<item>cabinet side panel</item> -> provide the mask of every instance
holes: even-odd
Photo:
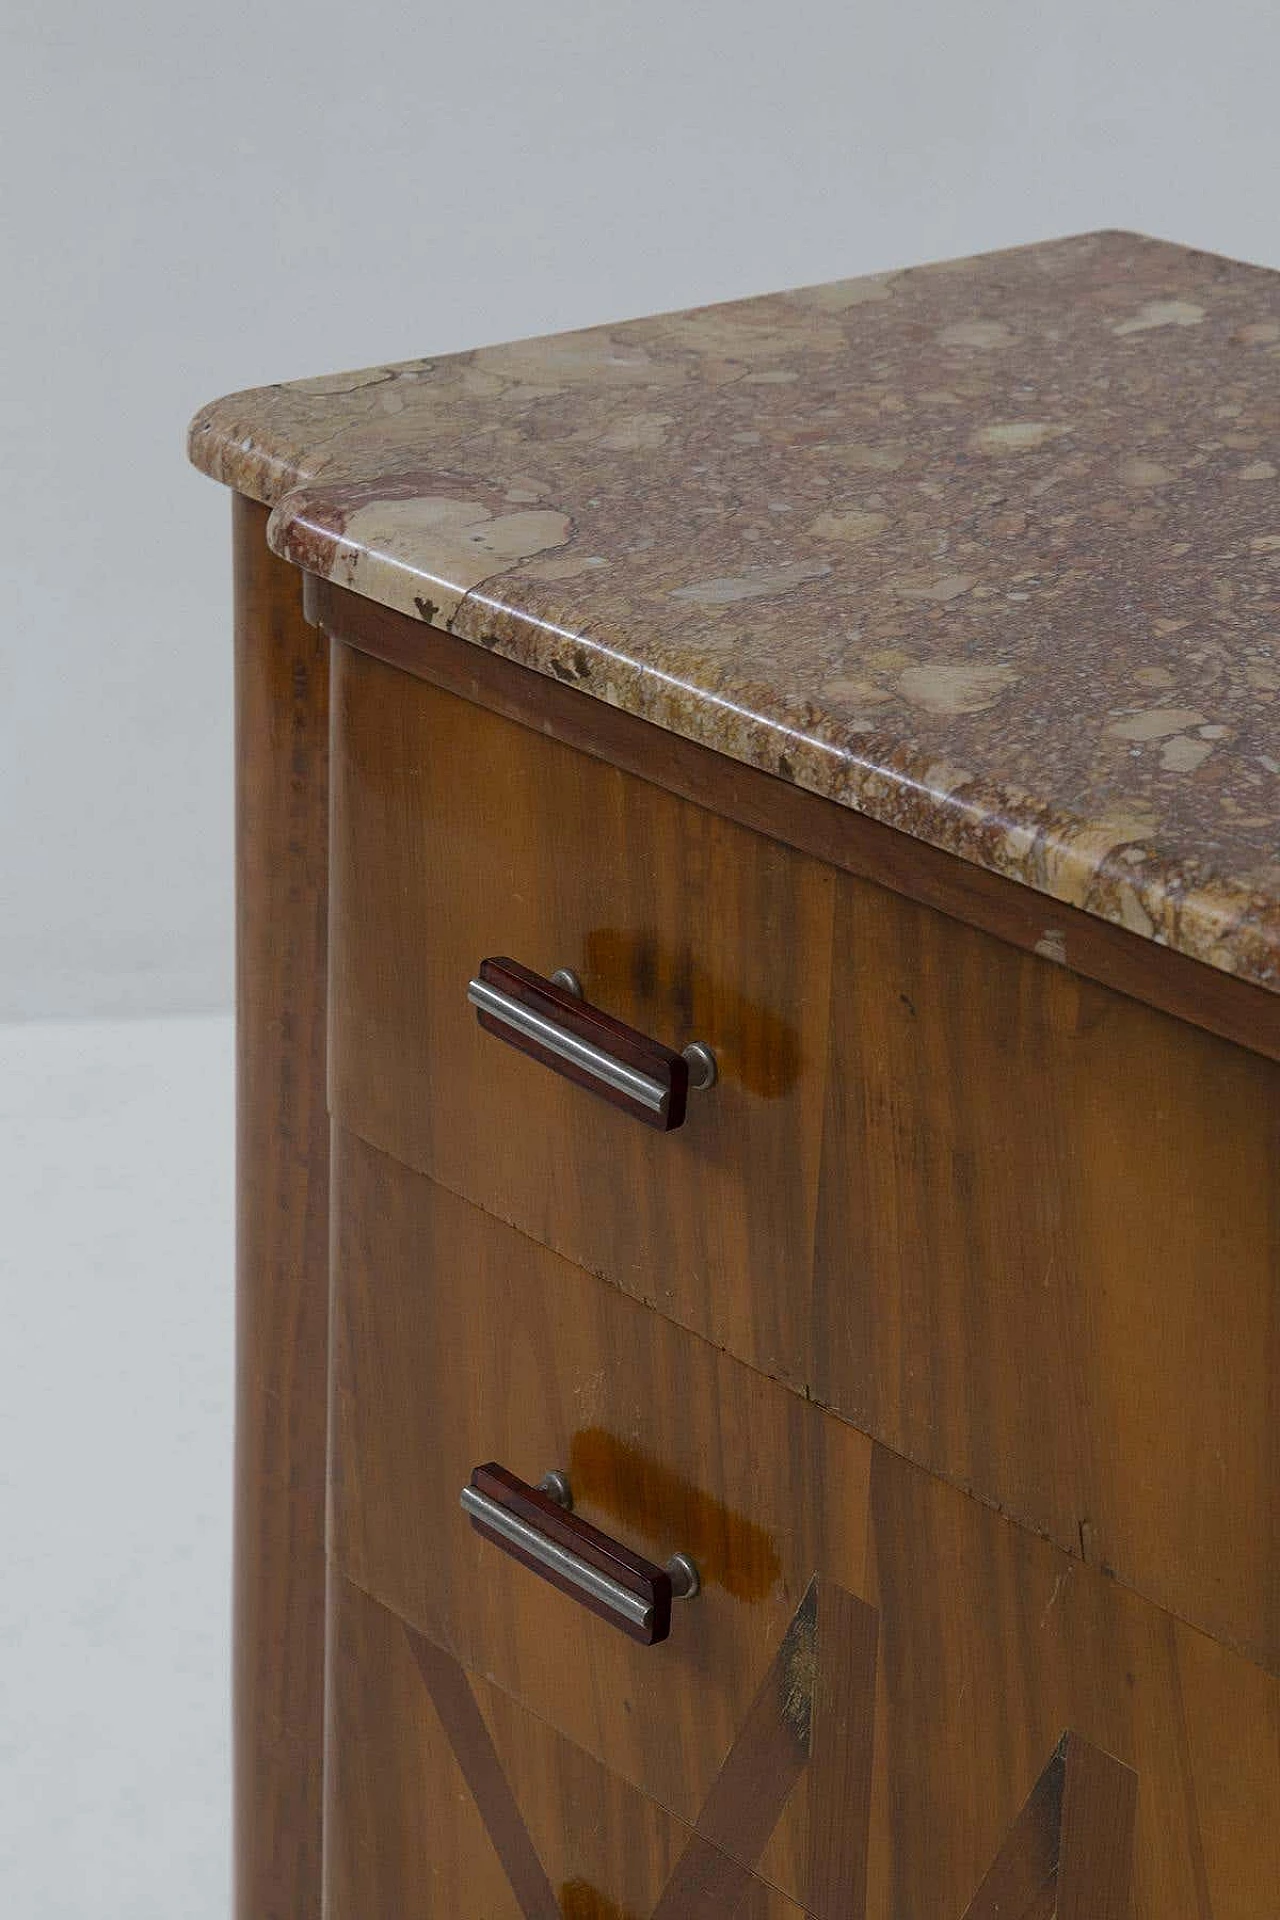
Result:
[[[236,495],[233,502],[237,773],[237,1232],[233,1738],[236,1920],[313,1920],[320,1912],[323,1720],[328,1154],[325,1073],[327,916],[328,642],[303,620],[300,574],[267,551],[264,509]]]

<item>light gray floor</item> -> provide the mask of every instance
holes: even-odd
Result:
[[[232,1027],[228,1017],[0,1026],[0,1911],[15,1920],[223,1920],[229,1907],[229,1582],[232,1355]]]

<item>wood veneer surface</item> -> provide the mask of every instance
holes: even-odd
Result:
[[[233,1734],[235,1910],[239,1920],[311,1920],[319,1913],[322,1833],[325,1458],[327,1337],[328,1123],[325,1103],[328,649],[302,615],[300,578],[264,545],[265,511],[238,497],[233,503],[235,578],[237,938],[237,1228]]]
[[[668,731],[630,712],[591,699],[572,683],[547,678],[445,632],[385,608],[309,573],[304,577],[304,607],[330,635],[412,675],[568,744],[862,878],[868,878],[1021,948],[1280,1060],[1280,996],[1059,900],[1050,903],[1039,893],[902,832]]]
[[[1046,1858],[1077,1890],[1074,1911],[1131,1920],[1262,1920],[1280,1882],[1280,1681],[831,1416],[358,1140],[335,1135],[336,1261],[331,1548],[338,1568],[425,1636],[821,1920],[928,1920],[964,1909],[1003,1859],[995,1881],[1040,1884]],[[669,1642],[643,1649],[478,1539],[457,1506],[473,1460],[490,1457],[533,1480],[552,1467],[567,1469],[582,1515],[654,1559],[685,1549],[703,1570],[703,1594],[680,1607]],[[1047,1773],[1053,1816],[1024,1810]]]
[[[361,1920],[409,1914],[426,1920],[729,1920],[801,1920],[801,1911],[482,1679],[427,1641],[350,1583],[336,1578],[331,1588],[325,1920]]]
[[[1262,1662],[1280,1664],[1280,1197],[1280,1070],[1270,1061],[386,666],[342,646],[335,650],[332,1094],[336,1116],[370,1141],[662,1311]],[[672,1047],[703,1039],[717,1051],[721,1076],[672,1137],[654,1135],[478,1030],[464,988],[480,957],[506,952],[543,972],[574,966],[593,1001]]]

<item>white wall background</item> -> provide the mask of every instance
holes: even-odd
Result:
[[[199,402],[238,387],[1111,225],[1123,225],[1280,266],[1280,9],[1273,0],[887,0],[706,0],[532,0],[393,6],[385,0],[208,0],[197,8],[172,0],[6,0],[0,16],[1,428],[0,587],[0,1017],[217,1008],[230,1002],[230,700],[226,499],[183,466],[183,426]]]

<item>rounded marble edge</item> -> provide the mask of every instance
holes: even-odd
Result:
[[[402,406],[397,381],[427,393],[436,368],[476,356],[415,361],[242,390],[199,409],[188,430],[188,455],[199,471],[272,509],[268,535],[272,549],[296,565],[401,613],[443,629],[737,761],[758,768],[1031,890],[1271,992],[1280,992],[1280,895],[1264,880],[1206,869],[1192,834],[1165,845],[1130,818],[1074,814],[1001,777],[998,761],[980,775],[945,762],[946,742],[929,753],[887,730],[846,732],[783,676],[756,677],[718,691],[718,669],[695,651],[684,661],[642,633],[606,631],[558,596],[526,610],[501,599],[503,566],[487,580],[454,582],[432,575],[433,552],[385,551],[307,492],[327,475],[374,498],[373,473],[384,471],[386,418]],[[779,296],[788,303],[859,286],[861,300],[881,300],[891,282],[939,278],[1107,245],[1172,262],[1217,260],[1146,236],[1104,233],[928,266]],[[1193,310],[1175,301],[1126,321],[1120,332],[1188,322]],[[607,327],[525,344],[538,351],[611,333]],[[1062,936],[1047,920],[1041,951],[1050,959],[1066,959]],[[701,311],[710,316],[772,305],[764,298]],[[1275,282],[1265,270],[1223,261],[1222,269]],[[648,322],[620,323],[630,332],[681,316],[658,316]]]
[[[645,664],[581,631],[532,619],[480,588],[462,588],[440,575],[379,555],[308,518],[305,494],[280,497],[268,520],[267,541],[277,556],[345,588],[349,562],[360,560],[360,596],[561,682],[692,742],[779,778],[980,868],[1267,991],[1280,992],[1280,903],[1217,876],[1190,881],[1183,861],[1150,842],[1136,842],[1121,823],[1075,818],[1046,808],[1024,790],[968,775],[949,785],[951,769],[886,741],[864,754],[818,738],[810,720],[805,730]],[[1037,952],[1048,960],[1067,963],[1066,939],[1049,914]],[[423,603],[448,616],[423,621]],[[1137,844],[1142,851],[1136,866],[1123,857]]]
[[[220,398],[200,408],[188,425],[185,444],[188,462],[206,477],[268,507],[309,477],[309,469],[298,461],[296,452],[260,437],[264,406],[283,390],[279,388],[246,389]]]

